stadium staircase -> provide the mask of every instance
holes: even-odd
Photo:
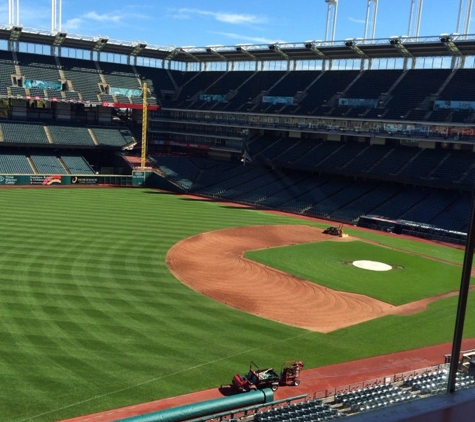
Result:
[[[33,173],[37,174],[39,173],[37,168],[36,167],[31,157],[26,157],[27,160],[33,172]]]

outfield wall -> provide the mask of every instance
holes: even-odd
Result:
[[[95,185],[135,186],[143,185],[143,176],[141,177],[118,175],[53,175],[55,174],[41,175],[37,174],[31,175],[0,174],[0,186],[61,186],[74,185],[78,186]]]

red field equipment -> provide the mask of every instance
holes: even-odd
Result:
[[[256,389],[270,388],[274,391],[278,390],[279,385],[299,385],[300,383],[299,377],[301,368],[303,367],[303,363],[300,361],[287,361],[282,364],[280,376],[273,368],[260,369],[254,362],[251,362],[249,372],[243,376],[235,374],[232,380],[232,385],[240,391],[248,391]]]
[[[232,382],[234,387],[241,391],[246,391],[265,388],[270,388],[274,391],[278,390],[279,382],[279,375],[271,368],[260,369],[254,362],[251,362],[249,372],[245,376],[241,376],[238,374],[234,375]]]
[[[282,364],[281,368],[280,379],[280,385],[291,385],[298,386],[300,383],[300,372],[304,365],[302,361],[287,361]]]

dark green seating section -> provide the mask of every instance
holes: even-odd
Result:
[[[24,154],[7,152],[0,152],[0,174],[48,174],[53,175],[80,174],[78,175],[94,174],[94,171],[85,158],[78,154],[70,153],[66,153],[60,156],[52,153],[42,152],[38,152],[32,153],[28,156]]]

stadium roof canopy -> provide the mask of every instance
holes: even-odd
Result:
[[[149,45],[145,42],[112,40],[103,36],[82,36],[61,32],[53,33],[46,31],[28,29],[20,26],[0,26],[0,40],[44,45],[116,54],[182,62],[222,62],[295,60],[296,61],[315,60],[391,58],[471,56],[475,55],[475,35],[444,34],[437,36],[415,37],[392,37],[381,39],[348,39],[340,41],[309,41],[293,43],[259,44],[244,44],[233,46],[182,47]]]

